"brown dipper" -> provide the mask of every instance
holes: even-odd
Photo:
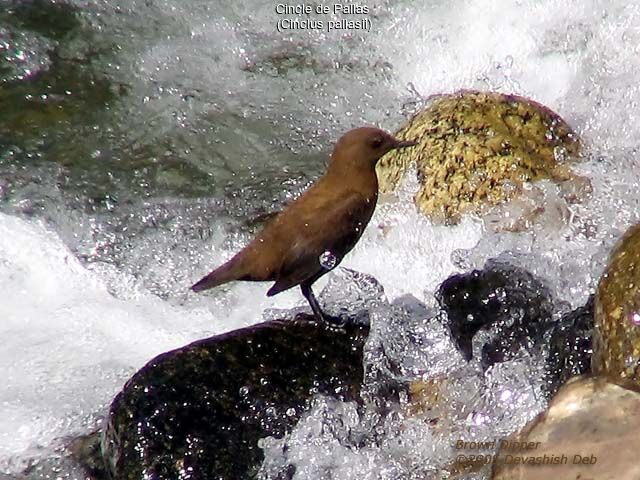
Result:
[[[323,313],[311,289],[312,283],[339,264],[343,258],[356,244],[373,214],[378,196],[378,181],[375,169],[377,161],[390,150],[416,145],[414,141],[399,141],[384,131],[373,127],[363,127],[349,131],[339,139],[333,152],[326,172],[318,181],[271,221],[246,247],[224,264],[207,275],[191,287],[193,291],[198,292],[235,280],[254,281],[275,281],[274,285],[268,290],[267,295],[272,296],[299,284],[318,321],[341,322]]]

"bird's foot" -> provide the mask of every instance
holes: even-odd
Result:
[[[329,315],[323,312],[321,319],[318,320],[334,327],[343,328],[348,322],[349,324],[349,319],[338,316]]]
[[[328,315],[324,313],[320,316],[313,313],[300,312],[294,316],[294,321],[313,322],[319,325],[323,325],[332,328],[343,329],[349,322],[349,318],[343,318],[338,316]]]

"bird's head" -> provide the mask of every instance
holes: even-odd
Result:
[[[373,127],[361,127],[349,131],[338,140],[331,157],[331,165],[361,169],[373,169],[379,159],[391,150],[413,146],[418,143],[415,141],[402,141],[395,138],[391,135],[383,130]]]

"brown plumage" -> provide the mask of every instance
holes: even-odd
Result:
[[[378,182],[375,170],[376,163],[384,154],[391,150],[415,145],[415,142],[397,140],[382,130],[371,127],[363,127],[349,131],[339,139],[332,154],[326,173],[307,191],[269,222],[254,240],[227,262],[207,275],[191,287],[196,293],[234,280],[257,281],[275,281],[266,295],[271,296],[298,285],[319,320],[331,320],[321,310],[310,287],[314,282],[337,265],[359,240],[375,209],[378,193]],[[334,266],[321,263],[320,257],[327,252],[335,259]]]

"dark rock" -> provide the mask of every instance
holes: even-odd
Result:
[[[484,369],[496,363],[511,359],[522,347],[539,343],[552,317],[553,305],[552,295],[542,282],[524,269],[495,261],[488,261],[483,270],[474,270],[470,273],[455,275],[447,279],[440,287],[435,296],[447,316],[448,327],[455,342],[466,359],[470,360],[474,354],[472,341],[476,333],[482,329],[491,329],[490,339],[482,347],[481,362]]]
[[[591,372],[592,342],[592,337],[594,322],[594,299],[592,295],[585,305],[574,310],[563,316],[557,324],[553,327],[550,339],[549,354],[546,360],[546,379],[548,383],[545,390],[549,396],[554,395],[561,386],[567,382],[571,377]]]
[[[359,399],[363,373],[362,349],[369,328],[354,326],[336,329],[298,318],[297,322],[272,321],[196,342],[156,357],[130,379],[112,404],[103,434],[102,448],[109,473],[114,479],[243,479],[254,478],[264,458],[257,440],[267,436],[281,437],[296,423],[310,398],[316,394],[330,395],[343,400]]]

